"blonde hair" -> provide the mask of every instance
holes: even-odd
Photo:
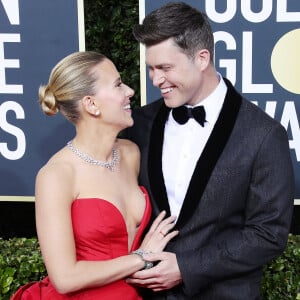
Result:
[[[41,85],[39,89],[39,102],[44,113],[48,115],[54,115],[59,111],[71,122],[75,124],[80,116],[77,102],[85,96],[95,94],[95,82],[97,79],[93,73],[92,69],[107,58],[103,54],[91,51],[87,51],[83,52],[76,52],[67,56],[59,62],[57,64],[52,70],[50,75],[48,85]]]

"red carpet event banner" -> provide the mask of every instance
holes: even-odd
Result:
[[[12,200],[14,196],[19,200],[30,198],[34,196],[34,182],[37,171],[50,157],[53,153],[63,146],[68,138],[72,136],[73,126],[59,116],[49,117],[43,114],[38,103],[38,89],[41,84],[47,83],[51,69],[60,59],[74,51],[84,50],[84,35],[83,0],[72,0],[64,1],[58,0],[44,1],[28,0],[24,1],[14,0],[0,0],[0,179],[0,200]]]
[[[290,148],[295,172],[296,187],[295,204],[300,204],[300,130],[299,126],[300,114],[300,0],[225,0],[221,1],[213,0],[183,1],[205,12],[211,21],[215,39],[215,65],[218,72],[229,79],[242,94],[249,100],[255,103],[272,117],[280,121],[288,132]],[[142,87],[142,98],[145,104],[145,99],[150,102],[160,97],[159,91],[154,88],[149,80],[147,72],[141,61]],[[140,21],[151,11],[169,2],[160,0],[140,0]],[[140,57],[143,61],[143,47]]]

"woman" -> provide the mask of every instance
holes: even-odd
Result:
[[[164,219],[165,212],[160,213],[141,243],[141,237],[150,217],[151,210],[147,191],[138,185],[137,179],[139,171],[139,152],[137,146],[130,141],[117,138],[118,133],[125,128],[133,125],[130,107],[130,98],[135,92],[122,82],[120,76],[113,63],[101,54],[93,52],[77,52],[66,57],[55,66],[51,73],[48,85],[39,87],[40,108],[48,115],[53,115],[59,111],[76,127],[76,135],[65,147],[56,153],[38,173],[36,180],[36,220],[38,237],[48,276],[40,282],[27,285],[18,290],[12,299],[120,299],[133,300],[141,299],[136,288],[126,283],[125,279],[138,270],[151,267],[151,263],[143,258],[144,253],[162,251],[169,240],[177,235],[178,231],[173,231],[175,216]]]

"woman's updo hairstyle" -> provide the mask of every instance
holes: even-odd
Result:
[[[78,101],[80,100],[85,96],[95,94],[95,82],[97,79],[91,70],[97,65],[107,58],[103,54],[91,51],[86,51],[84,52],[76,52],[67,56],[63,59],[52,69],[48,84],[40,86],[39,91],[39,102],[44,113],[48,115],[53,115],[60,111],[67,119],[73,123],[76,123],[79,118]]]

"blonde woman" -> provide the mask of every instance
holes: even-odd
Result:
[[[178,231],[173,230],[175,217],[164,218],[165,212],[161,213],[154,221],[142,242],[143,232],[147,226],[151,215],[151,207],[147,191],[137,183],[140,157],[138,148],[135,144],[127,140],[117,138],[120,131],[133,125],[130,106],[130,99],[135,92],[123,82],[114,64],[102,54],[91,52],[78,52],[68,56],[58,63],[51,72],[49,83],[39,88],[39,97],[42,110],[48,115],[53,115],[60,111],[76,128],[76,133],[72,141],[67,141],[66,146],[56,153],[38,173],[36,180],[36,220],[38,237],[48,276],[42,281],[29,284],[19,289],[12,299],[117,299],[136,300],[141,299],[138,289],[126,282],[126,278],[138,270],[152,267],[152,263],[147,260],[147,252],[161,252],[168,242],[177,235]]]

